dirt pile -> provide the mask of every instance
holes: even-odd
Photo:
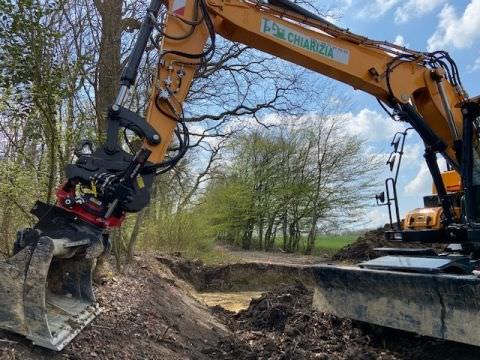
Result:
[[[217,318],[210,314],[207,307],[200,303],[191,296],[191,289],[186,283],[175,277],[167,267],[161,264],[153,257],[146,256],[134,263],[127,274],[110,276],[104,285],[96,289],[97,299],[102,308],[102,312],[93,323],[89,326],[61,353],[57,353],[36,347],[22,337],[9,333],[0,331],[0,359],[148,359],[211,359],[209,355],[201,353],[203,349],[209,349],[220,341],[228,341],[231,333]]]
[[[397,358],[387,351],[375,349],[369,345],[369,338],[358,328],[353,326],[351,322],[311,311],[312,292],[301,283],[297,283],[265,294],[261,298],[252,301],[249,308],[236,314],[229,313],[216,308],[212,311],[222,317],[239,339],[248,344],[258,359],[391,359]],[[216,358],[230,359],[237,355],[238,349],[222,343]]]
[[[351,260],[360,261],[369,259],[378,256],[372,249],[379,247],[396,247],[386,241],[384,235],[384,229],[380,227],[380,229],[369,231],[362,235],[354,242],[346,246],[341,249],[333,256],[333,260],[343,261],[346,260]]]
[[[391,248],[427,248],[431,247],[438,252],[442,252],[445,246],[441,244],[428,244],[410,243],[389,241],[385,240],[384,233],[387,227],[369,231],[358,237],[356,241],[340,249],[332,258],[333,260],[354,262],[363,261],[378,257],[380,253],[373,250],[376,248],[386,247]]]
[[[266,293],[260,298],[252,301],[248,309],[235,314],[216,307],[211,311],[221,318],[234,333],[237,339],[235,343],[227,342],[220,342],[218,347],[211,352],[213,359],[269,359],[276,360],[299,359],[330,359],[359,360],[382,359],[386,360],[395,359],[477,359],[480,353],[470,347],[425,338],[402,332],[373,327],[328,315],[312,310],[312,291],[298,283]],[[241,348],[238,341],[244,344]]]

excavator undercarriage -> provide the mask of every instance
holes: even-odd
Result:
[[[480,342],[480,330],[477,325],[480,320],[480,278],[472,273],[457,274],[459,267],[456,263],[460,259],[438,258],[396,257],[380,258],[354,266],[343,267],[326,265],[313,268],[317,285],[315,289],[313,305],[317,310],[342,317],[437,338],[479,346]]]

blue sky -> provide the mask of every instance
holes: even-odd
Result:
[[[480,95],[480,4],[480,0],[337,0],[330,3],[338,9],[339,18],[334,20],[337,24],[354,32],[379,40],[386,40],[418,50],[448,50],[458,64],[464,85],[470,96]],[[373,97],[344,85],[338,85],[351,96],[353,103],[351,110],[352,129],[368,139],[373,152],[386,154],[390,152],[389,144],[397,125],[384,115]],[[408,209],[422,206],[422,196],[431,192],[431,179],[422,159],[423,151],[420,140],[416,135],[407,137],[406,154],[398,186],[402,217]],[[371,227],[385,224],[387,217],[384,208],[373,208],[369,213],[369,223],[364,225]],[[389,173],[385,171],[385,176]]]

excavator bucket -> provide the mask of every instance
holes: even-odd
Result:
[[[316,282],[313,305],[317,310],[341,317],[416,333],[422,335],[479,346],[480,340],[480,280],[474,275],[461,275],[442,273],[440,263],[430,263],[428,269],[424,267],[416,270],[430,271],[423,273],[409,271],[405,268],[401,270],[388,270],[379,266],[368,267],[321,265],[313,267]],[[394,260],[408,266],[414,263],[421,263],[418,258],[398,257],[377,258],[375,264],[390,263]],[[425,257],[426,263],[433,259]],[[448,260],[443,262],[443,266],[447,265]]]
[[[85,232],[85,224],[74,218],[64,217],[63,210],[40,203],[36,206],[48,211],[34,229],[29,229],[21,244],[16,243],[17,251],[14,256],[0,263],[0,328],[23,335],[36,345],[58,351],[62,350],[84,327],[94,319],[99,312],[99,307],[95,302],[92,286],[92,273],[100,248],[94,244],[94,232]],[[64,233],[65,237],[49,237],[57,233]],[[55,232],[50,230],[56,228]]]

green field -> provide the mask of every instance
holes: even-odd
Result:
[[[358,234],[327,234],[323,235],[318,235],[315,243],[315,247],[312,255],[320,256],[323,255],[327,255],[331,256],[340,249],[347,245],[352,243],[358,238]],[[300,252],[304,252],[303,251],[305,244],[306,238],[301,240],[300,248]],[[281,249],[282,245],[282,239],[276,239],[276,247]]]
[[[226,251],[216,247],[213,239],[209,238],[202,241],[198,241],[194,244],[186,249],[162,249],[167,252],[180,251],[184,252],[185,256],[189,258],[201,259],[205,264],[219,264],[236,262],[240,260],[240,258],[236,256],[234,252]],[[312,255],[317,256],[331,256],[343,247],[353,242],[358,238],[358,234],[325,234],[323,235],[318,235]],[[276,239],[274,251],[279,251],[282,247],[282,240],[280,237]],[[306,237],[301,239],[299,255],[303,253],[306,241]]]
[[[320,235],[318,236],[315,244],[314,255],[321,255],[325,254],[332,255],[337,251],[345,246],[350,244],[354,242],[358,237],[358,235],[351,234],[351,235],[330,234],[328,235]]]

